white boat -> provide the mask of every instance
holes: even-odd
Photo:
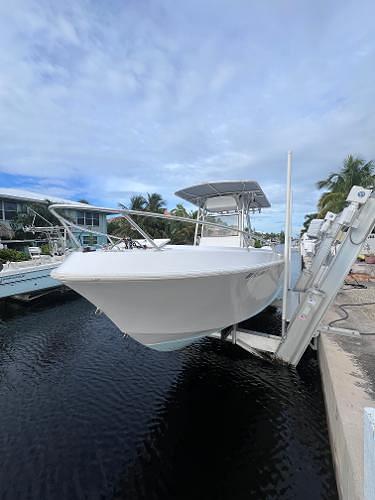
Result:
[[[51,290],[58,287],[61,287],[61,283],[51,277],[51,272],[61,264],[64,258],[63,256],[46,256],[27,261],[15,262],[8,262],[2,265],[0,273],[0,299],[10,297],[24,295],[32,296],[43,291]]]
[[[2,299],[10,297],[24,301],[31,300],[62,286],[62,283],[51,277],[51,272],[61,264],[69,251],[67,244],[66,234],[63,227],[55,226],[52,225],[43,227],[38,227],[33,225],[25,228],[28,232],[41,233],[47,238],[50,254],[42,254],[41,247],[35,246],[29,246],[27,249],[29,256],[29,260],[1,262],[0,267],[0,299]],[[37,216],[39,215],[34,211]]]
[[[251,238],[249,212],[271,206],[258,184],[253,181],[229,181],[204,184],[181,190],[175,194],[198,206],[195,236],[195,245],[168,245],[158,246],[145,232],[141,232],[152,248],[111,249],[89,253],[75,252],[57,269],[53,271],[52,276],[85,297],[110,318],[120,329],[144,345],[161,350],[172,350],[186,345],[199,338],[225,329],[257,314],[272,302],[279,291],[284,262],[281,255],[270,249],[256,249],[250,246]],[[142,215],[193,222],[189,219],[127,210],[122,210],[130,223],[139,228],[130,215]],[[65,205],[53,205],[51,209],[55,215]],[[101,210],[113,213],[113,209],[95,208]]]

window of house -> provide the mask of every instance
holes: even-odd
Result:
[[[90,226],[94,225],[92,223],[92,214],[93,216],[92,212],[85,212],[85,224]]]
[[[85,225],[85,219],[84,214],[86,213],[82,212],[78,212],[77,219],[77,224],[80,225]]]
[[[97,243],[97,236],[93,235],[85,235],[82,237],[82,241],[83,245],[96,245]]]
[[[2,218],[5,220],[13,220],[17,215],[17,202],[15,202],[7,200],[3,200],[3,211]]]
[[[93,226],[99,226],[99,213],[93,213]]]
[[[77,219],[77,225],[95,226],[99,226],[99,213],[89,212],[78,212]]]

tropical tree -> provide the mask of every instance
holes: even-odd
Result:
[[[123,216],[115,217],[108,221],[107,229],[108,233],[122,238],[140,238],[141,235],[135,230]],[[141,195],[133,195],[130,199],[129,209],[134,210],[140,211],[144,211],[147,203],[147,200]],[[141,224],[143,217],[132,215],[132,219],[138,224]],[[127,208],[124,204],[120,203],[120,208]]]
[[[132,210],[138,210],[140,211],[145,210],[147,202],[147,200],[141,195],[135,195],[130,198],[130,203],[129,208]]]
[[[131,229],[129,224],[124,217],[120,216],[117,216],[112,218],[108,220],[107,225],[107,234],[117,236],[121,238],[128,238],[130,234]]]
[[[166,222],[160,219],[149,217],[144,217],[138,224],[149,234],[154,238],[168,238],[168,228]],[[163,214],[166,210],[166,204],[162,197],[159,193],[155,193],[149,194],[148,192],[145,208],[146,211],[154,213],[159,213]]]
[[[194,240],[195,226],[194,224],[186,222],[174,221],[173,220],[169,222],[169,239],[170,237],[173,244],[192,244]],[[170,214],[180,217],[195,219],[196,217],[196,211],[188,212],[181,202],[173,209]]]
[[[147,211],[157,213],[163,213],[166,208],[165,206],[165,202],[162,197],[159,193],[154,193],[150,194],[149,193],[147,194],[146,209]]]
[[[170,221],[137,215],[131,215],[132,219],[143,229],[154,238],[170,238],[173,244],[193,244],[194,236],[195,225],[190,223],[171,220]],[[165,202],[160,194],[153,193],[146,196],[138,195],[132,196],[128,207],[132,210],[143,211],[147,211],[161,214],[166,212]],[[131,237],[133,239],[138,239],[142,237],[128,222],[122,215],[111,219],[108,223],[108,233],[123,238]],[[196,211],[189,212],[182,204],[178,204],[170,213],[177,216],[196,219]]]
[[[147,198],[141,195],[135,195],[130,198],[129,210],[145,211],[157,213],[163,213],[166,209],[165,202],[160,194],[156,193],[147,194]],[[168,237],[167,232],[167,228],[165,222],[159,219],[137,215],[131,215],[132,219],[143,229],[154,238],[163,238]],[[108,231],[109,233],[123,238],[128,237],[135,239],[142,238],[139,232],[133,228],[125,218],[120,216],[113,219],[108,223]],[[126,205],[120,204],[121,208]]]
[[[375,165],[372,160],[367,162],[361,158],[350,155],[343,161],[343,166],[339,172],[331,173],[327,178],[320,181],[317,184],[318,189],[328,189],[321,196],[318,203],[318,217],[323,218],[329,210],[335,213],[339,212],[345,207],[347,196],[352,186],[357,185],[366,188],[375,186]]]

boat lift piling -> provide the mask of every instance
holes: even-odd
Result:
[[[282,338],[285,338],[287,323],[287,315],[288,293],[290,287],[291,279],[291,228],[292,206],[292,189],[291,185],[292,165],[292,153],[290,150],[288,153],[287,171],[286,194],[285,226],[284,239],[285,239],[284,246],[284,271],[283,290],[282,313]]]

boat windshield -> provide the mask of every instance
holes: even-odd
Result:
[[[227,226],[228,229],[210,226],[203,226],[203,231],[202,236],[207,237],[230,236],[237,236],[238,232],[230,229],[232,228],[238,229],[239,225],[239,217],[238,213],[234,214],[223,214],[209,215],[205,217],[206,221],[215,223]]]

